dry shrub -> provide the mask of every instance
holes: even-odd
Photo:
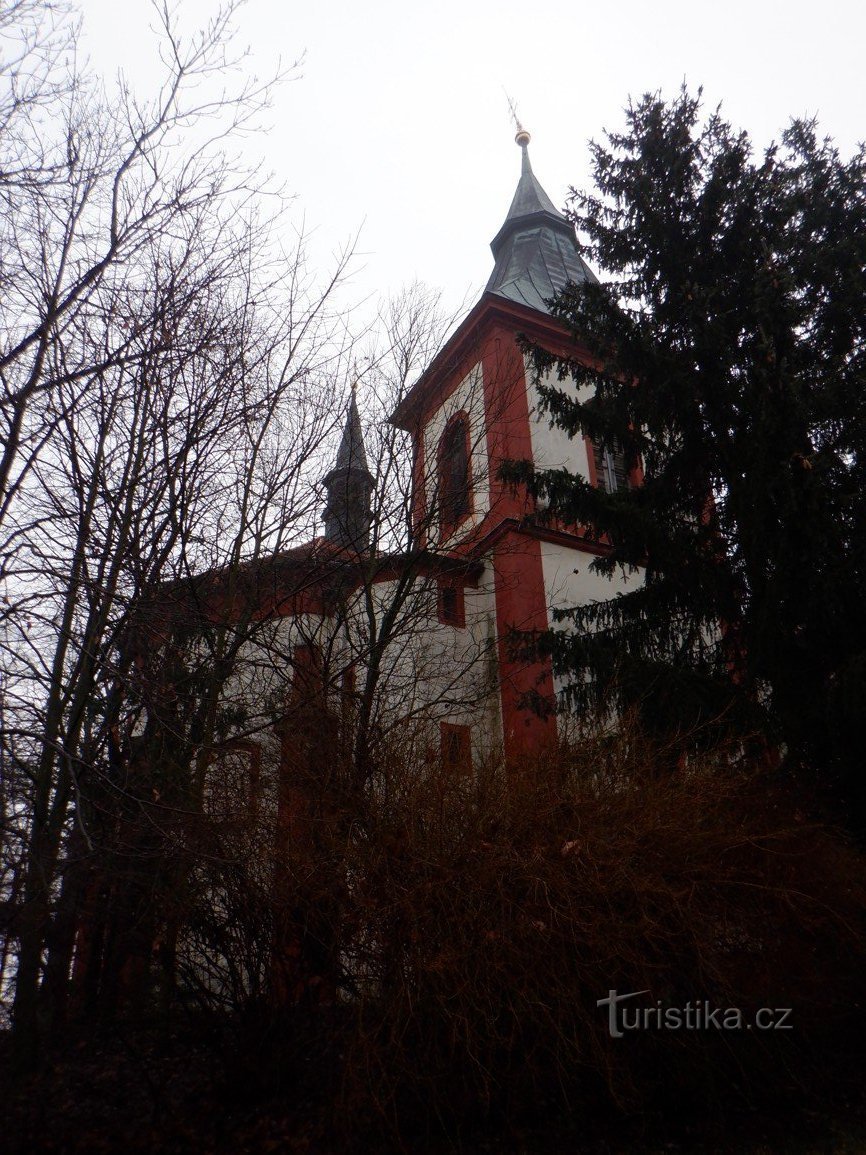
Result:
[[[698,1097],[703,1109],[723,1113],[737,1098],[758,1104],[812,1082],[816,1068],[851,1043],[864,959],[866,876],[862,857],[840,834],[812,817],[806,803],[766,775],[719,752],[660,775],[661,760],[633,730],[507,770],[491,764],[462,779],[437,768],[389,765],[348,828],[339,826],[340,855],[345,863],[341,934],[345,989],[343,1119],[356,1137],[362,1118],[396,1128],[459,1128],[496,1119],[508,1126],[596,1114],[599,1107],[671,1107],[685,1096]],[[610,991],[647,992],[635,1004],[684,1008],[687,1003],[740,1008],[747,1022],[759,1008],[791,1008],[789,1031],[641,1030],[610,1038],[606,1008],[596,1005]]]

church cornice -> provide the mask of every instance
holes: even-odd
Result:
[[[590,355],[561,322],[532,308],[506,299],[492,292],[485,292],[392,413],[390,421],[398,427],[415,433],[424,423],[428,414],[437,408],[481,357],[484,340],[497,325],[511,330],[516,343],[518,335],[524,335],[553,352],[590,361]]]

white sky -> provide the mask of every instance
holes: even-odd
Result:
[[[249,0],[238,16],[239,41],[250,49],[253,69],[265,74],[281,54],[284,63],[305,54],[300,79],[278,91],[267,136],[252,144],[296,197],[297,216],[316,231],[316,258],[324,265],[329,254],[361,227],[361,252],[354,284],[358,295],[392,292],[416,278],[442,290],[451,305],[480,292],[493,264],[488,245],[503,220],[518,177],[519,157],[502,88],[509,90],[533,139],[530,152],[535,173],[555,203],[563,205],[569,185],[588,184],[587,139],[622,125],[621,109],[629,96],[658,89],[671,96],[685,77],[691,89],[703,84],[708,105],[721,101],[727,117],[762,146],[779,133],[793,115],[814,115],[847,154],[864,134],[866,10],[861,1],[825,0],[821,3],[731,0],[726,4],[669,0],[582,3],[578,0],[440,0],[436,4],[388,0],[323,0],[312,2]],[[143,87],[147,83],[151,16],[148,0],[83,0],[86,46],[95,65],[108,76],[121,66]],[[213,11],[214,1],[182,0],[180,9],[191,24]]]

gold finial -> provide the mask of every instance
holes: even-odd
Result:
[[[506,91],[506,96],[508,103],[511,116],[516,128],[515,142],[523,149],[530,143],[531,138],[530,134],[523,126],[518,116],[516,104]]]

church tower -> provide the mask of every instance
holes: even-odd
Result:
[[[580,255],[573,226],[555,206],[533,173],[529,155],[530,135],[520,127],[515,139],[522,153],[519,181],[504,221],[491,244],[495,265],[479,300],[393,414],[392,421],[411,435],[416,465],[417,505],[433,546],[484,562],[485,574],[480,584],[491,590],[498,652],[498,687],[505,754],[513,761],[536,751],[556,738],[555,695],[558,689],[547,657],[527,657],[514,642],[518,636],[554,627],[553,609],[614,597],[618,590],[589,568],[593,557],[607,550],[585,527],[547,523],[529,494],[499,479],[503,461],[530,461],[542,468],[564,467],[593,485],[603,484],[593,444],[552,427],[541,409],[537,386],[517,340],[522,337],[556,354],[591,365],[591,354],[549,310],[552,298],[569,283],[597,282]],[[450,498],[456,473],[471,480],[471,494],[461,501],[459,519]],[[453,446],[464,446],[456,459]]]

